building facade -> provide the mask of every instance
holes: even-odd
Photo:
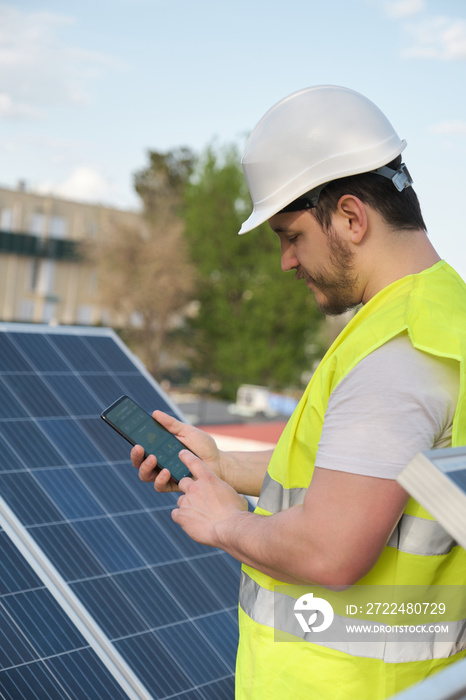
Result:
[[[96,270],[80,256],[80,244],[93,241],[108,232],[113,225],[142,225],[141,215],[136,212],[119,210],[107,207],[69,201],[49,195],[41,195],[29,192],[20,184],[16,190],[0,188],[0,320],[7,322],[24,322],[90,325],[100,324],[111,325],[117,321],[98,303]]]

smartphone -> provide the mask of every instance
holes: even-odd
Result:
[[[141,445],[144,449],[146,458],[150,453],[157,457],[157,464],[160,469],[165,468],[169,469],[172,478],[177,484],[184,476],[192,477],[191,473],[178,456],[180,450],[186,449],[182,443],[128,396],[122,396],[102,412],[101,417],[105,422],[113,428],[132,445]]]

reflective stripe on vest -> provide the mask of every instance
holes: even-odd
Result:
[[[296,488],[286,489],[278,482],[273,479],[267,471],[264,479],[258,504],[258,507],[263,509],[271,513],[276,513],[290,508],[303,503],[307,488]]]
[[[435,556],[447,554],[456,544],[455,540],[445,531],[437,521],[425,519],[404,514],[389,539],[387,546],[396,548],[402,552],[424,556]],[[265,478],[258,506],[270,513],[276,513],[294,506],[302,504],[307,490],[306,488],[296,488],[286,489],[279,483],[271,478],[267,472]]]
[[[297,640],[312,643],[357,657],[377,659],[387,663],[411,662],[446,658],[466,648],[466,620],[442,622],[448,626],[448,636],[455,641],[439,641],[436,630],[422,632],[422,641],[406,642],[390,641],[390,633],[381,641],[349,641],[347,626],[368,625],[368,620],[348,618],[335,614],[332,625],[335,636],[341,639],[337,641],[320,641],[315,633],[301,632],[298,638],[296,634],[296,623],[291,613],[295,599],[277,591],[273,591],[263,588],[243,571],[241,583],[239,603],[244,612],[257,623],[291,635]]]
[[[387,544],[388,547],[394,547],[401,551],[406,553],[427,556],[436,556],[448,554],[457,543],[443,528],[437,521],[424,519],[405,514],[401,518],[391,536]]]

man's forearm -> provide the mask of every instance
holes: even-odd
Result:
[[[243,563],[249,565],[278,580],[295,584],[326,583],[321,579],[322,561],[318,546],[312,547],[310,535],[302,530],[305,525],[302,505],[269,517],[249,512],[237,512],[218,526],[218,546]]]
[[[409,496],[395,481],[316,467],[303,503],[269,516],[248,512],[244,497],[207,467],[202,461],[186,449],[179,454],[195,478],[183,478],[179,485],[182,494],[171,516],[195,541],[223,549],[235,558],[281,581],[306,584],[312,583],[325,586],[349,586],[362,578],[376,563],[404,509]],[[264,463],[264,453],[261,460],[258,456],[255,473],[260,473],[258,465]],[[238,465],[241,461],[236,463],[237,475],[243,471]],[[236,462],[232,455],[231,464]]]
[[[221,453],[221,478],[231,486],[239,493],[251,496],[259,496],[265,476],[273,451],[269,450],[244,452],[236,452],[234,451]]]
[[[236,510],[217,520],[215,527],[217,546],[224,549],[237,559],[279,580],[292,583],[313,583],[325,586],[349,586],[359,580],[374,566],[385,546],[390,535],[403,513],[409,497],[396,481],[316,468],[303,504],[269,516]]]

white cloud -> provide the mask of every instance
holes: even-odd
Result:
[[[450,121],[445,121],[432,125],[428,129],[429,133],[436,134],[466,134],[466,121],[456,120],[448,120]]]
[[[16,144],[14,143],[15,142],[10,140],[0,139],[0,149],[6,153],[15,153],[16,149]]]
[[[392,0],[383,4],[387,15],[392,18],[396,19],[409,17],[421,12],[424,8],[424,0]]]
[[[36,188],[39,193],[46,194],[53,194],[64,198],[82,202],[103,203],[109,203],[116,200],[116,190],[112,183],[96,170],[89,166],[77,166],[65,181],[60,184],[54,184],[50,182],[46,182],[42,183]]]
[[[64,28],[75,23],[74,17],[46,12],[28,12],[17,9],[10,5],[0,3],[0,119],[35,119],[45,116],[49,106],[60,104],[78,104],[90,99],[92,83],[110,67],[121,67],[121,63],[115,59],[95,51],[89,51],[67,45],[60,35]]]
[[[446,60],[457,60],[466,59],[466,20],[441,16],[407,27],[414,40],[414,45],[403,53],[405,57],[424,58],[432,58]]]
[[[30,105],[16,101],[8,94],[4,93],[0,93],[0,119],[14,119],[19,118],[38,119],[42,118],[44,114],[43,110],[35,108]]]

